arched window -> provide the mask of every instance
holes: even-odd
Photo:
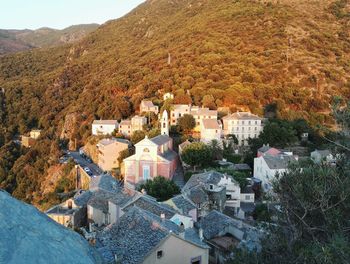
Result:
[[[144,148],[143,152],[148,152],[146,153],[150,152],[148,148]]]

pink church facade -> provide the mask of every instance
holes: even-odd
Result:
[[[124,178],[125,184],[134,186],[157,176],[162,176],[168,179],[172,179],[178,163],[178,157],[177,153],[173,151],[173,143],[171,138],[167,135],[161,135],[151,139],[146,138],[135,145],[136,151],[134,155],[124,159],[125,172]]]

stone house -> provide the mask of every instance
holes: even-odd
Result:
[[[102,231],[97,233],[97,249],[104,258],[107,263],[118,262],[125,264],[132,264],[136,263],[153,264],[183,263],[196,264],[207,264],[209,261],[209,247],[202,241],[197,232],[192,228],[184,229],[173,222],[169,220],[134,206],[126,213],[122,216],[118,222],[107,227]]]
[[[261,236],[255,228],[245,223],[241,220],[232,218],[218,211],[214,210],[202,218],[198,224],[199,227],[203,232],[204,241],[211,247],[209,259],[209,262],[215,264],[223,264],[228,262],[232,257],[232,249],[245,245],[248,250],[257,251],[261,250],[260,237]]]
[[[277,155],[272,155],[266,154],[260,157],[254,158],[254,171],[253,173],[255,178],[261,180],[262,188],[267,192],[272,190],[272,184],[273,180],[275,180],[278,175],[283,173],[287,171],[289,165],[294,162],[298,161],[298,157],[296,156],[281,152],[281,153]]]
[[[92,135],[97,135],[95,136],[104,135],[110,135],[116,130],[118,130],[119,124],[117,120],[94,120],[92,124]]]
[[[45,212],[49,217],[58,223],[64,226],[73,228],[77,228],[87,225],[87,219],[86,217],[87,213],[87,204],[92,195],[92,191],[79,191],[74,197],[69,199],[62,203],[51,208]]]
[[[332,151],[326,150],[318,150],[316,149],[315,151],[311,152],[310,156],[313,161],[318,164],[324,162],[330,164],[335,164],[336,162],[336,157],[330,152]]]
[[[201,141],[205,143],[209,143],[213,140],[217,140],[220,144],[221,140],[222,132],[222,127],[221,122],[215,119],[203,119],[201,123],[200,129],[200,133]]]
[[[155,113],[157,116],[159,112],[159,110],[158,106],[154,105],[152,101],[148,100],[142,100],[140,106],[140,113],[144,113],[151,112]]]
[[[128,140],[116,138],[111,138],[113,139],[103,139],[99,141],[97,145],[98,153],[98,166],[104,171],[110,171],[120,166],[118,159],[121,152],[128,149],[131,145],[131,144]]]
[[[224,134],[227,135],[232,134],[236,136],[240,145],[248,145],[248,138],[257,138],[263,130],[263,119],[258,116],[253,114],[249,112],[237,112],[226,116],[222,118],[223,124]]]
[[[124,136],[128,138],[131,137],[132,131],[132,125],[130,120],[122,120],[119,127],[119,133],[120,133]]]

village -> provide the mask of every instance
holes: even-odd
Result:
[[[262,246],[261,239],[266,233],[264,225],[273,223],[274,214],[279,212],[279,202],[274,199],[273,183],[277,176],[287,171],[290,165],[301,160],[309,160],[316,163],[324,162],[332,166],[337,158],[328,150],[315,150],[307,157],[294,154],[292,150],[276,148],[264,143],[254,155],[253,166],[241,162],[240,155],[249,144],[249,139],[259,137],[267,120],[249,112],[235,112],[219,117],[218,111],[192,105],[172,103],[173,93],[164,93],[163,100],[168,109],[161,109],[150,100],[143,100],[140,105],[139,113],[128,120],[94,120],[91,126],[91,135],[97,139],[96,145],[80,148],[78,153],[67,152],[66,156],[61,158],[59,162],[66,163],[69,158],[76,162],[76,194],[71,198],[47,210],[46,214],[57,222],[82,234],[102,255],[107,263],[191,263],[195,264],[224,263],[233,258],[232,249],[244,247],[250,251],[260,252]],[[151,183],[166,181],[164,188],[172,185],[174,193],[164,189],[162,196],[154,197],[152,193],[162,193],[162,190],[152,190]],[[22,139],[27,144],[32,143],[41,133],[37,130]],[[307,140],[309,134],[303,133],[302,140]],[[153,185],[159,189],[164,185]]]

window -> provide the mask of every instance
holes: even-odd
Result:
[[[245,200],[250,200],[250,195],[245,195]]]
[[[163,257],[163,252],[164,251],[160,250],[158,251],[157,252],[157,258],[159,259]]]
[[[199,256],[197,257],[191,259],[191,264],[201,264],[201,256]]]
[[[166,128],[166,123],[163,123],[163,128]]]
[[[249,121],[248,124],[251,125],[251,121]]]
[[[246,124],[244,123],[246,122],[242,121],[242,125]]]

